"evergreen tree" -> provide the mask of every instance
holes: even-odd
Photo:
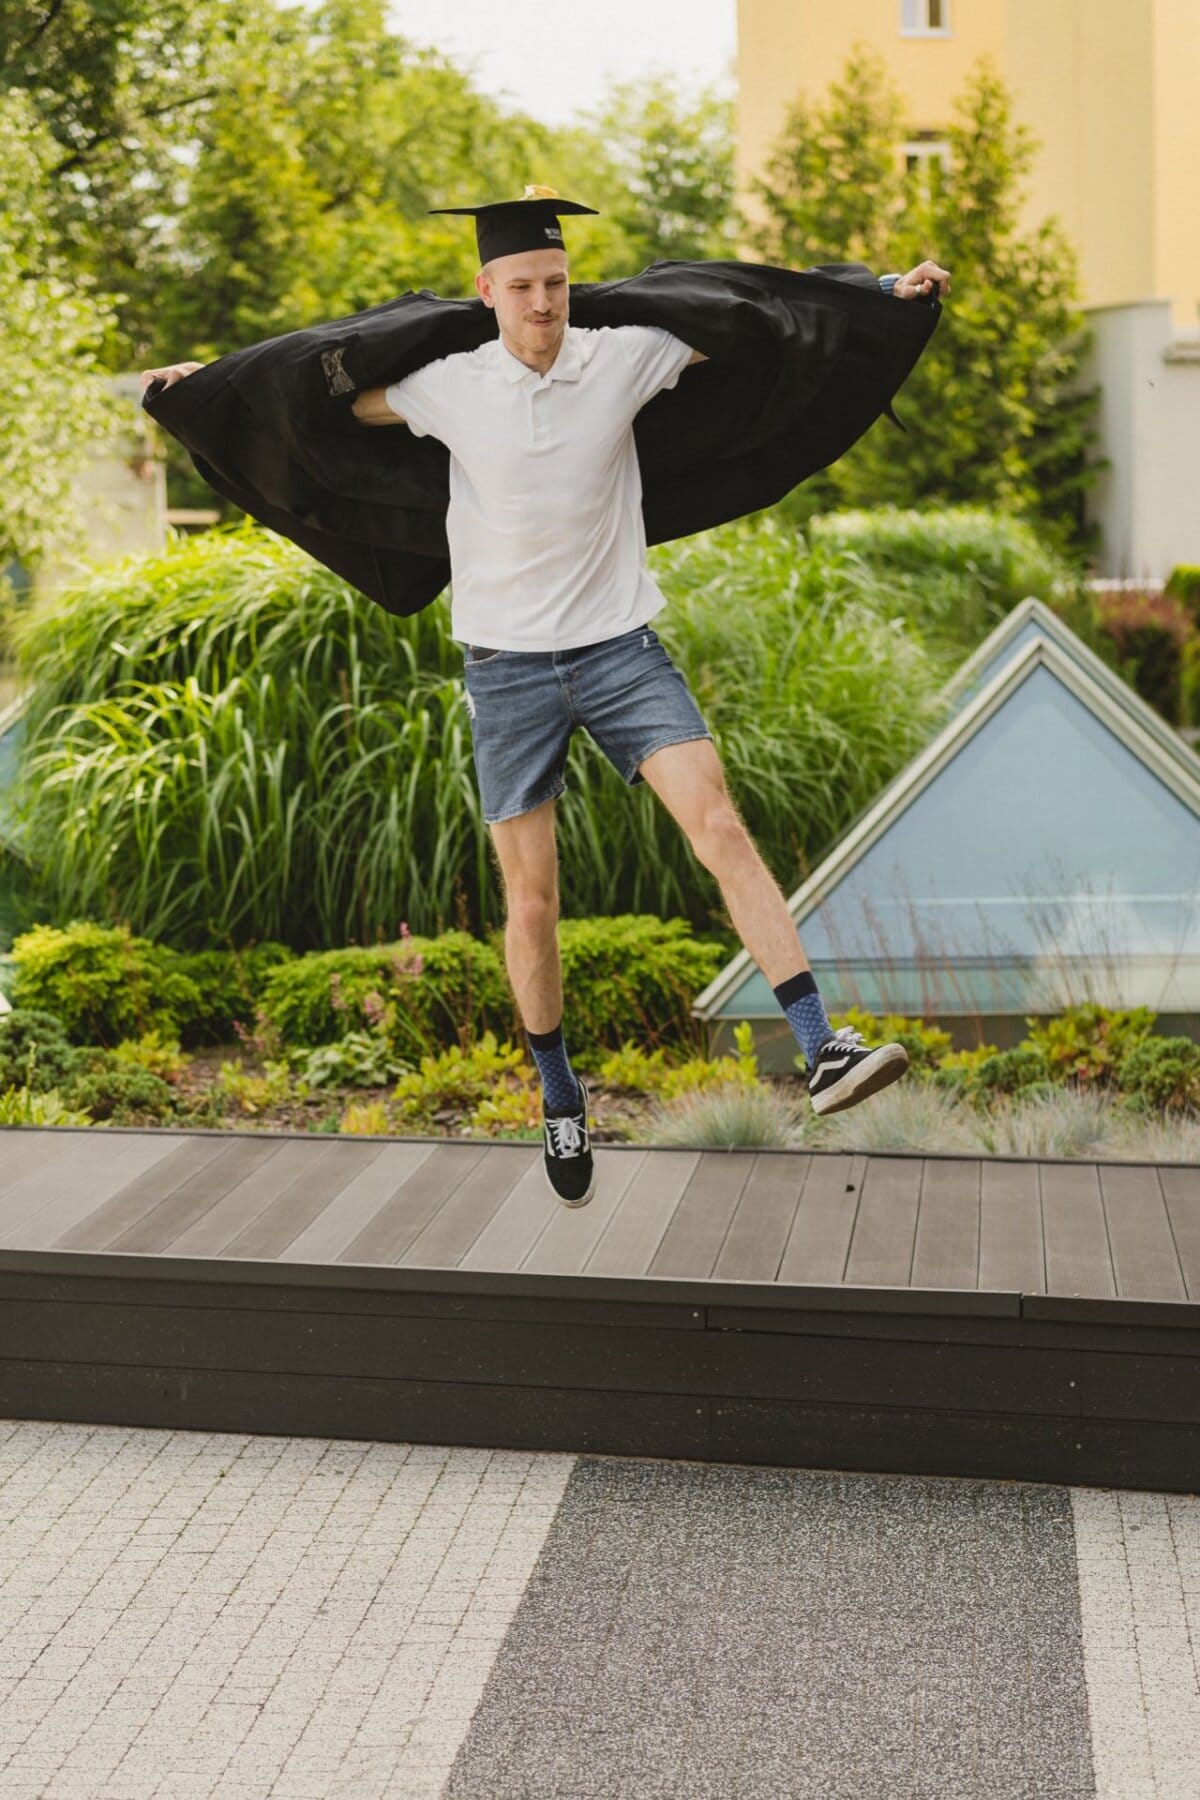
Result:
[[[760,217],[749,228],[749,241],[766,261],[788,266],[860,260],[880,270],[903,224],[906,198],[896,147],[903,129],[903,101],[889,83],[881,56],[860,43],[850,50],[841,79],[833,81],[823,102],[812,105],[802,93],[795,98],[768,161],[765,179],[752,182],[751,190]]]
[[[1100,466],[1089,460],[1098,390],[1082,385],[1082,364],[1090,339],[1078,302],[1077,258],[1057,219],[1023,231],[1018,217],[1036,144],[1028,128],[1014,121],[1010,96],[990,59],[980,58],[954,104],[945,169],[936,159],[922,172],[905,172],[897,155],[902,105],[877,60],[856,49],[825,107],[795,106],[758,192],[764,216],[754,239],[761,252],[795,265],[828,260],[862,260],[880,272],[907,269],[929,256],[951,271],[952,289],[937,331],[896,403],[907,434],[881,419],[849,453],[787,503],[799,519],[834,506],[977,502],[1036,519],[1054,542],[1084,549],[1095,539],[1083,518],[1083,499]],[[857,168],[870,183],[850,194]]]

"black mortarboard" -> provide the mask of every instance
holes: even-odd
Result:
[[[593,214],[598,210],[576,202],[561,199],[552,188],[528,185],[521,199],[475,206],[430,209],[431,213],[470,215],[475,217],[477,243],[481,266],[494,258],[539,248],[564,248],[559,214]]]

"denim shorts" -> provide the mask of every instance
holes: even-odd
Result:
[[[643,781],[638,765],[654,751],[669,745],[712,736],[685,681],[652,628],[646,624],[600,643],[548,651],[494,650],[471,644],[464,648],[464,678],[484,820],[490,825],[518,816],[568,791],[563,775],[570,739],[576,727],[584,727],[628,785]]]

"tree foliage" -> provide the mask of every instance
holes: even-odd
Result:
[[[128,424],[128,409],[114,397],[100,365],[100,351],[111,325],[109,302],[89,278],[74,274],[52,248],[53,231],[46,218],[47,167],[54,161],[54,145],[24,92],[0,93],[0,164],[5,176],[0,191],[0,355],[0,569],[15,556],[31,567],[48,555],[83,548],[86,538],[76,478],[96,446]]]
[[[736,256],[737,224],[734,199],[733,102],[711,85],[692,95],[670,77],[655,76],[614,85],[605,105],[587,118],[582,136],[592,187],[624,242],[615,248],[622,262],[636,270],[657,259],[695,259]],[[610,267],[609,274],[626,273],[625,267]]]
[[[1023,230],[1020,209],[1036,145],[1028,128],[1014,121],[1011,97],[990,59],[980,58],[957,97],[947,132],[948,163],[909,173],[896,153],[904,109],[877,56],[857,46],[824,103],[796,102],[757,191],[761,214],[754,239],[761,254],[791,263],[853,259],[883,270],[906,270],[930,255],[952,272],[952,290],[939,328],[901,395],[897,410],[908,428],[906,437],[882,420],[833,468],[806,486],[791,505],[800,517],[833,505],[918,504],[932,500],[985,504],[1034,518],[1060,543],[1084,546],[1083,499],[1098,466],[1089,462],[1097,391],[1083,387],[1081,369],[1089,338],[1079,306],[1076,253],[1055,218]]]

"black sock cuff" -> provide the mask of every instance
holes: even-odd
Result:
[[[539,1051],[550,1051],[563,1045],[563,1028],[561,1018],[559,1023],[547,1033],[535,1033],[526,1028],[526,1034],[530,1047]]]
[[[775,986],[773,990],[782,1008],[786,1008],[801,998],[819,993],[817,983],[811,970],[805,969],[792,976]]]

